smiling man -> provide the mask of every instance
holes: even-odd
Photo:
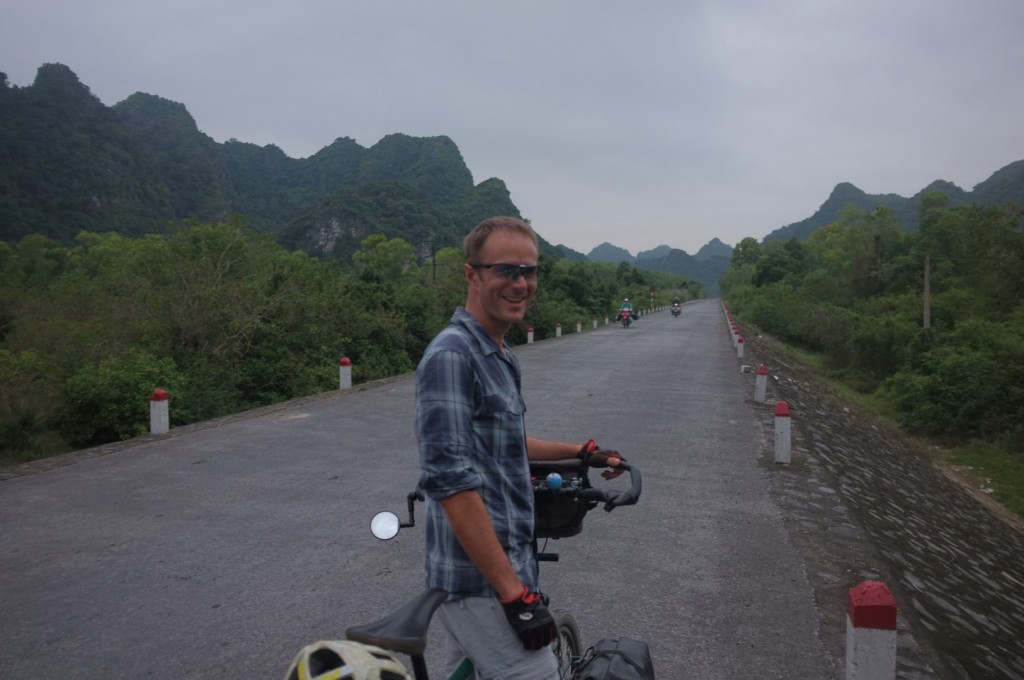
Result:
[[[555,658],[547,648],[557,629],[539,589],[529,461],[581,458],[594,467],[618,466],[620,455],[613,451],[598,451],[593,439],[582,445],[542,440],[526,436],[519,362],[504,339],[511,325],[522,321],[538,286],[538,249],[536,235],[528,223],[514,217],[493,217],[478,224],[465,239],[467,303],[455,311],[449,326],[430,343],[417,370],[416,426],[422,475],[420,484],[427,497],[426,532],[426,586],[443,589],[450,595],[438,612],[455,643],[450,645],[450,667],[464,655],[472,658],[478,678],[508,678],[546,680],[558,677]]]

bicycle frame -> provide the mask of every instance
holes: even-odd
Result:
[[[374,645],[390,651],[407,655],[411,660],[416,680],[429,680],[424,654],[427,643],[427,634],[430,622],[437,609],[447,598],[447,593],[439,589],[427,589],[394,612],[371,624],[350,627],[346,631],[346,638],[353,641]],[[555,469],[580,471],[583,482],[562,486],[560,476],[557,487],[553,487],[547,476],[536,475],[533,480],[534,493],[576,499],[585,506],[584,512],[604,501],[606,512],[621,505],[633,505],[638,501],[642,487],[640,469],[623,461],[621,467],[630,474],[630,487],[627,491],[611,492],[591,487],[586,480],[586,466],[578,461],[568,461],[534,466],[545,472]],[[568,678],[575,670],[575,664],[582,652],[578,626],[570,614],[555,613],[559,636],[552,644],[552,650],[559,658],[560,674]],[[400,529],[415,526],[415,502],[425,500],[422,490],[418,488],[407,495],[408,520],[404,523],[392,512],[379,512],[371,521],[371,532],[380,539],[387,540],[397,535]],[[466,657],[447,680],[466,680],[473,672],[472,661]],[[577,534],[581,529],[582,517],[579,526],[569,528],[568,533],[550,533],[544,537],[559,538]],[[557,553],[539,552],[537,558],[541,561],[558,561]],[[576,648],[563,656],[561,646],[567,644]]]

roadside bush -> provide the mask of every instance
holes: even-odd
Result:
[[[1016,431],[1024,420],[1024,342],[1018,329],[981,320],[964,321],[950,336],[936,340],[936,345],[920,353],[886,384],[903,424],[912,431],[939,436],[959,443],[973,438],[992,439],[1003,433]]]
[[[910,355],[910,351],[921,332],[918,323],[896,313],[873,313],[869,311],[858,315],[856,326],[852,333],[851,347],[852,351],[851,364],[859,373],[881,381],[893,375],[905,365]]]
[[[765,332],[786,341],[804,344],[805,340],[802,334],[805,319],[810,311],[798,300],[792,285],[781,283],[763,287],[759,295],[743,305],[742,318],[760,328]]]
[[[546,292],[542,290],[528,311],[523,324],[517,324],[509,334],[508,339],[511,344],[521,344],[526,342],[526,327],[533,327],[535,331],[535,339],[539,340],[549,337],[554,337],[556,333],[556,324],[561,322],[563,335],[575,331],[575,324],[577,320],[589,319],[591,315],[585,310],[561,294],[561,291]]]
[[[59,424],[62,433],[75,447],[84,447],[107,442],[128,439],[147,433],[149,424],[149,398],[155,388],[165,388],[172,397],[183,392],[184,380],[173,361],[167,358],[157,358],[141,352],[130,352],[78,370],[66,383],[64,409]]]
[[[0,461],[5,463],[32,459],[36,453],[55,449],[66,449],[67,445],[55,440],[52,426],[60,399],[60,382],[57,370],[34,350],[15,353],[0,348]]]

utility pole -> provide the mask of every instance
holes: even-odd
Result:
[[[931,296],[930,285],[930,254],[925,255],[924,269],[923,314],[923,329],[926,343],[928,340],[930,329],[930,300]]]

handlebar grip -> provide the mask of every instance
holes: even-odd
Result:
[[[628,471],[631,481],[631,485],[629,489],[623,493],[618,495],[615,504],[605,508],[608,511],[619,505],[632,505],[637,503],[642,491],[642,477],[640,469],[634,465],[623,461],[620,466]]]
[[[610,493],[602,489],[592,488],[586,489],[580,492],[580,497],[585,500],[592,500],[605,503],[604,509],[609,512],[616,507],[637,504],[642,490],[642,477],[639,468],[627,462],[621,461],[619,467],[629,472],[631,483],[629,489],[618,493]]]

